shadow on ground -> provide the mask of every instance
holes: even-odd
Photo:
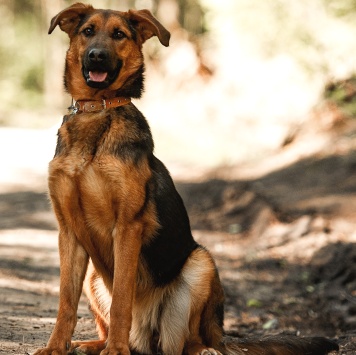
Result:
[[[208,247],[214,255],[226,290],[226,328],[230,333],[240,336],[246,336],[285,332],[307,335],[324,335],[338,340],[342,346],[343,354],[355,354],[356,326],[356,250],[355,242],[356,212],[356,151],[351,151],[347,154],[308,158],[259,178],[241,181],[216,177],[195,183],[178,182],[177,187],[185,202],[197,240]],[[27,191],[0,194],[0,275],[1,309],[0,341],[6,353],[22,354],[32,350],[46,342],[55,321],[58,290],[58,259],[56,245],[56,224],[46,193]],[[95,330],[83,299],[80,306],[79,330],[81,339],[95,337]]]

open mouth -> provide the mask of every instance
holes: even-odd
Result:
[[[82,72],[88,86],[95,88],[103,89],[109,87],[117,78],[119,74],[120,70],[122,66],[122,62],[119,60],[115,69],[110,71],[106,71],[101,68],[88,68],[83,65]]]
[[[100,83],[105,82],[106,78],[107,78],[108,74],[107,72],[91,71],[89,71],[89,79],[90,81]]]

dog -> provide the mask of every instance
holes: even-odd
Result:
[[[271,337],[256,341],[231,339],[224,335],[223,325],[224,309],[224,294],[216,267],[210,253],[193,239],[186,209],[165,166],[153,154],[154,145],[148,122],[130,100],[142,95],[144,66],[142,47],[144,42],[155,35],[163,46],[169,46],[170,34],[148,10],[130,10],[126,12],[95,9],[90,5],[76,3],[57,14],[51,21],[49,35],[57,26],[69,35],[70,43],[66,56],[64,79],[65,88],[74,100],[70,114],[66,115],[59,130],[55,155],[49,166],[49,194],[59,227],[60,281],[59,308],[56,324],[46,347],[36,351],[35,355],[81,354],[122,355],[137,354],[194,355],[271,354],[278,355],[325,354],[338,348],[336,344],[324,338]],[[76,342],[71,340],[77,319],[77,308],[82,289],[86,292],[95,321],[99,340]]]

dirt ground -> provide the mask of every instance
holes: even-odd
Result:
[[[194,236],[212,252],[216,260],[226,292],[226,330],[231,334],[242,337],[281,333],[296,334],[301,336],[320,335],[336,340],[341,346],[340,354],[356,354],[356,123],[348,120],[331,131],[318,122],[306,129],[302,128],[283,148],[263,160],[239,166],[229,166],[207,171],[196,171],[191,167],[169,166],[189,212]],[[59,287],[59,268],[56,225],[47,197],[45,174],[25,175],[19,183],[3,183],[0,192],[0,354],[28,354],[46,343],[55,322]],[[88,339],[96,337],[92,319],[83,295],[78,312],[78,324],[74,339]]]

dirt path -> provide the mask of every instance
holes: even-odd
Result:
[[[280,162],[286,158],[284,151],[268,163],[276,168],[265,171],[262,163],[260,170],[252,172],[249,167],[236,171],[234,167],[212,172],[192,181],[186,174],[180,174],[177,186],[186,203],[196,239],[208,247],[214,255],[226,290],[226,329],[237,337],[285,332],[301,335],[323,335],[339,341],[342,349],[339,354],[356,354],[356,155],[353,140],[334,141],[333,150],[297,159],[288,164]],[[45,167],[38,162],[38,168],[27,173],[18,166],[11,166],[17,177],[3,176],[0,187],[0,354],[27,354],[46,343],[55,322],[58,298],[59,274],[56,225],[46,194]],[[74,337],[84,339],[95,338],[94,326],[84,296],[80,301],[78,326]],[[19,179],[19,174],[28,177],[25,182]]]

